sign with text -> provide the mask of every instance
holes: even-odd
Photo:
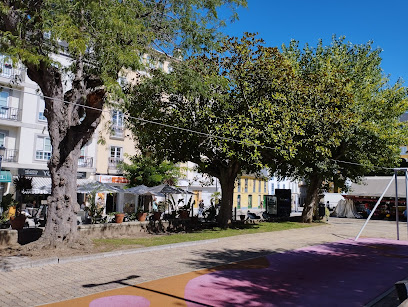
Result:
[[[17,170],[19,175],[23,175],[29,177],[50,177],[50,172],[49,170],[33,169],[25,169],[21,168]],[[86,178],[86,172],[77,172],[77,178]]]
[[[128,179],[122,176],[110,176],[102,175],[99,177],[99,181],[103,183],[121,183],[126,184],[130,182]]]

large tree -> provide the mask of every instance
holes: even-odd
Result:
[[[371,43],[356,45],[345,42],[344,38],[333,38],[331,46],[323,46],[321,40],[316,48],[307,46],[302,51],[295,41],[283,49],[283,53],[293,64],[298,77],[304,85],[303,97],[298,101],[300,116],[303,120],[304,131],[299,140],[301,144],[294,158],[287,162],[274,165],[279,174],[307,180],[308,188],[306,201],[302,215],[304,222],[312,222],[314,208],[318,205],[320,192],[326,189],[329,183],[334,183],[336,187],[344,187],[348,180],[357,181],[365,174],[373,170],[375,166],[388,167],[397,167],[399,159],[399,146],[407,143],[408,132],[406,124],[399,121],[399,116],[408,109],[407,90],[399,81],[394,85],[390,85],[380,66],[381,60],[379,49],[372,49]]]
[[[125,69],[137,70],[143,68],[142,56],[154,48],[167,52],[182,52],[188,49],[197,49],[212,45],[217,34],[217,27],[224,22],[217,19],[217,7],[227,4],[234,10],[236,5],[245,4],[245,0],[129,0],[125,1],[111,0],[75,0],[71,1],[59,0],[1,0],[0,5],[0,52],[10,56],[16,62],[20,61],[26,66],[28,77],[39,85],[45,101],[45,113],[52,145],[52,156],[48,164],[51,173],[52,185],[52,193],[48,200],[49,209],[47,224],[40,242],[46,246],[56,246],[63,242],[69,243],[77,240],[76,214],[79,209],[76,200],[76,182],[77,162],[81,149],[88,141],[98,125],[105,101],[124,97],[117,80],[121,71]],[[63,64],[67,58],[68,64]]]
[[[258,172],[263,166],[260,150],[268,138],[268,152],[275,157],[288,157],[293,149],[292,132],[285,123],[296,123],[292,117],[296,117],[293,107],[293,76],[292,67],[280,54],[277,48],[268,48],[263,46],[263,41],[249,33],[240,39],[236,38],[225,39],[221,44],[221,48],[201,56],[193,56],[182,63],[174,64],[173,73],[166,74],[160,71],[144,79],[134,92],[134,99],[129,108],[132,119],[134,133],[143,148],[171,161],[191,161],[197,164],[199,171],[219,179],[222,190],[221,206],[219,220],[221,226],[226,226],[232,217],[233,193],[236,176],[242,172]]]

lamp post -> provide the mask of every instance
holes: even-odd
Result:
[[[6,148],[2,145],[0,147],[0,177],[1,175],[1,166],[3,158],[3,157],[5,153]],[[1,182],[0,183],[0,203],[2,202],[3,192],[3,186]]]

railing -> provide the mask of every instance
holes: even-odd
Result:
[[[78,166],[81,167],[88,168],[92,168],[93,166],[93,157],[84,156],[80,156],[78,160]]]
[[[21,113],[22,115],[21,109],[17,108],[7,107],[2,106],[4,107],[0,107],[0,119],[4,119],[16,121],[21,121]]]
[[[118,164],[122,162],[123,162],[123,158],[111,157],[110,156],[108,161],[109,167],[117,167]]]
[[[24,81],[25,75],[25,68],[21,65],[20,64],[15,67],[10,63],[6,62],[4,56],[0,54],[0,76],[5,78],[12,79],[20,78],[20,81]]]
[[[112,136],[114,137],[118,137],[123,138],[124,136],[124,127],[122,126],[113,126],[111,127],[112,131]]]
[[[14,149],[6,149],[2,158],[2,161],[5,162],[17,162],[18,154],[18,150]]]

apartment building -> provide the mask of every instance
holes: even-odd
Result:
[[[51,191],[51,180],[48,169],[47,163],[51,156],[51,143],[47,128],[47,121],[44,115],[45,104],[37,85],[29,79],[23,66],[19,65],[13,66],[11,60],[4,55],[0,55],[0,145],[5,147],[5,152],[3,156],[1,167],[3,172],[0,181],[3,194],[15,193],[11,180],[19,175],[25,175],[32,178],[33,187],[29,193],[38,200],[45,199]],[[95,166],[96,138],[93,138],[82,150],[81,156],[78,162],[78,171],[77,175],[79,182],[92,179],[95,173]]]

